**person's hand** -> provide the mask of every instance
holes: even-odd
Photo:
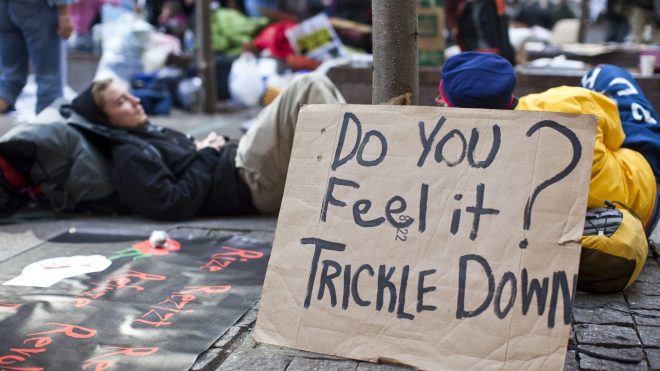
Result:
[[[65,39],[69,38],[73,30],[72,22],[70,17],[69,6],[59,6],[58,9],[58,26],[57,33],[61,38]]]
[[[212,148],[216,150],[220,150],[226,143],[224,137],[218,135],[214,132],[211,132],[205,139],[199,142],[196,142],[196,146],[198,151],[204,148]]]

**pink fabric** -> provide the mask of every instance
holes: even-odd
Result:
[[[98,15],[103,4],[119,5],[120,1],[118,0],[79,0],[78,2],[71,5],[70,10],[72,23],[74,30],[77,33],[81,35],[85,35],[89,34],[92,23]]]
[[[91,25],[101,8],[101,0],[79,0],[79,2],[72,4],[70,10],[72,23],[73,27],[77,34],[84,35],[89,34]]]

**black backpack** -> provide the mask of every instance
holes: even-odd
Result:
[[[101,152],[74,126],[68,123],[66,118],[60,114],[60,107],[64,104],[63,100],[58,100],[42,111],[33,121],[13,127],[0,138],[0,154],[11,164],[26,176],[30,183],[40,188],[43,193],[43,197],[54,211],[83,211],[81,209],[94,211],[95,205],[118,205],[118,197],[111,183],[107,161]],[[6,179],[2,177],[5,182],[0,182],[0,186],[4,191],[0,198],[2,204],[0,212],[10,213],[16,210],[16,201],[20,205],[26,199],[20,200],[10,187],[5,187]],[[101,206],[100,211],[104,212],[108,209]]]

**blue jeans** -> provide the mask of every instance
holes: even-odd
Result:
[[[25,85],[31,63],[36,78],[37,88],[37,100],[36,113],[40,112],[57,98],[63,96],[63,72],[66,58],[63,40],[57,34],[58,22],[57,9],[47,5],[46,0],[39,1],[11,0],[0,0],[0,98],[13,106]]]

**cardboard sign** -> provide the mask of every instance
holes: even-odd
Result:
[[[561,369],[564,360],[579,259],[596,126],[595,116],[532,112],[423,107],[337,105],[312,105],[301,108],[283,202],[262,296],[255,335],[258,341],[368,361],[390,361],[427,369]]]

